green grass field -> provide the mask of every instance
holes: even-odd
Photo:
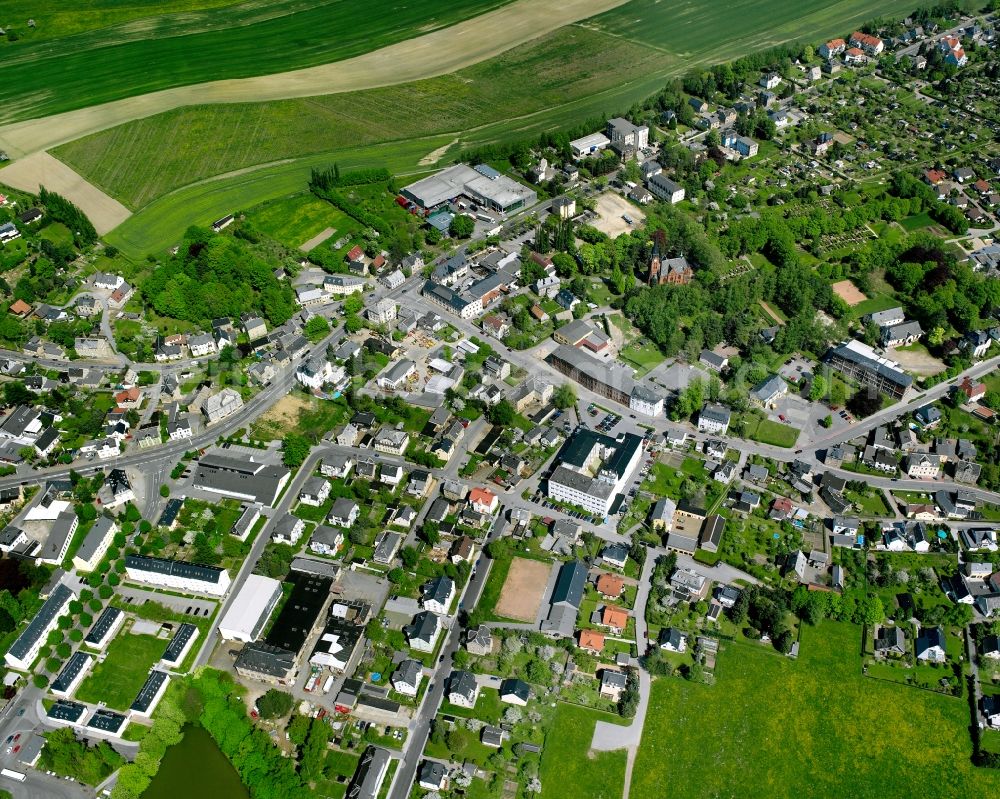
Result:
[[[203,14],[174,14],[82,33],[52,42],[21,41],[4,45],[0,62],[0,121],[11,121],[39,117],[171,87],[227,78],[241,78],[287,71],[346,59],[480,14],[504,4],[507,0],[465,0],[461,3],[432,0],[412,4],[398,0],[380,4],[376,14],[365,0],[272,0],[266,3],[244,2]]]
[[[804,626],[800,656],[795,662],[755,645],[729,643],[720,655],[715,686],[695,685],[673,677],[656,679],[631,785],[631,799],[660,799],[669,785],[671,797],[741,796],[796,797],[942,797],[975,796],[997,789],[997,773],[973,768],[970,762],[969,709],[965,701],[861,677],[859,656],[861,629],[851,625],[827,622],[816,628]]]
[[[113,709],[127,711],[145,682],[151,667],[160,659],[167,645],[167,641],[148,635],[139,635],[123,632],[116,636],[108,647],[105,661],[96,665],[77,691],[76,698],[85,702],[103,702]]]
[[[626,757],[624,750],[596,754],[592,756],[588,754],[596,721],[600,719],[621,722],[620,718],[576,706],[560,703],[556,711],[555,718],[547,732],[540,767],[540,778],[542,785],[541,799],[561,799],[566,796],[575,799],[621,799]],[[664,795],[662,784],[656,795],[658,799]]]
[[[654,344],[645,339],[643,347],[633,343],[623,349],[618,357],[636,370],[636,378],[642,377],[664,361],[665,357]]]
[[[820,42],[826,37],[851,33],[850,28],[879,16],[904,16],[913,10],[912,0],[888,0],[874,4],[868,0],[801,0],[791,3],[780,0],[736,0],[724,3],[713,3],[702,0],[677,0],[667,3],[656,0],[632,0],[627,4],[586,21],[587,26],[651,46],[688,59],[687,68],[729,60],[758,49],[791,40],[804,39]]]
[[[335,232],[330,236],[331,242],[344,235],[361,232],[362,226],[335,207],[309,193],[303,193],[262,205],[248,211],[248,218],[257,228],[276,240],[292,248],[297,248],[327,228],[333,228]]]

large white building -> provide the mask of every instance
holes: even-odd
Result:
[[[568,439],[557,457],[558,465],[548,480],[548,497],[581,507],[602,517],[607,515],[619,494],[623,492],[642,457],[642,438],[633,434],[625,434],[621,441],[584,428]]]
[[[685,188],[661,173],[651,175],[647,183],[649,191],[657,197],[673,204],[681,202],[685,197]]]
[[[164,587],[185,592],[192,592],[221,596],[227,591],[231,580],[227,571],[219,567],[138,555],[127,555],[125,559],[126,571],[129,579],[137,582]]]
[[[280,581],[264,576],[251,574],[233,600],[219,624],[219,635],[226,640],[236,640],[246,642],[255,641],[266,623],[282,594]]]

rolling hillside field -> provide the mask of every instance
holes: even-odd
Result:
[[[610,44],[604,35],[569,27],[489,61],[448,76],[385,88],[297,100],[184,108],[114,128],[57,148],[55,155],[134,210],[181,186],[219,174],[277,160],[398,139],[412,139],[453,130],[458,135],[500,119],[510,120],[580,98],[587,98],[647,74],[662,72],[668,59],[651,48],[624,42]]]
[[[371,5],[363,0],[277,0],[265,3],[257,0],[201,13],[169,15],[86,32],[52,41],[4,43],[0,48],[0,123],[45,116],[171,87],[227,78],[238,78],[275,73],[347,59],[476,16],[505,4],[509,0],[464,0],[459,4],[440,0],[389,0],[379,5],[379,14],[371,13]]]
[[[187,224],[204,224],[228,212],[303,189],[309,168],[347,160],[358,165],[384,165],[369,158],[390,154],[385,165],[407,174],[434,165],[423,159],[441,146],[437,161],[445,162],[462,148],[535,136],[543,132],[574,126],[591,117],[623,112],[696,63],[710,63],[792,39],[823,40],[878,14],[904,14],[913,0],[841,0],[830,5],[808,0],[805,15],[776,0],[738,0],[739,16],[707,0],[682,0],[678,3],[632,0],[619,8],[566,27],[483,62],[445,76],[393,86],[292,100],[186,107],[105,130],[58,147],[53,154],[137,213],[111,237],[127,252],[138,256],[170,246]]]
[[[997,773],[971,765],[968,701],[861,676],[858,652],[862,629],[853,625],[827,621],[816,627],[803,626],[800,657],[794,661],[755,644],[731,643],[723,646],[714,686],[694,684],[675,677],[655,679],[630,791],[631,799],[659,799],[668,785],[670,797],[762,796],[801,799],[808,797],[873,797],[882,798],[982,796],[996,790]]]

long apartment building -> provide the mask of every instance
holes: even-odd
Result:
[[[125,559],[126,571],[129,579],[138,582],[172,589],[184,592],[192,592],[221,596],[225,594],[231,581],[228,572],[220,567],[139,555],[127,555]]]
[[[835,370],[865,386],[869,386],[896,400],[902,399],[911,386],[914,379],[902,370],[899,364],[879,354],[872,348],[862,342],[852,339],[830,350],[825,357],[826,362]]]
[[[576,346],[562,344],[546,357],[547,362],[560,372],[594,393],[648,416],[660,416],[663,412],[663,398],[645,387],[635,383],[631,376],[625,373],[624,369],[611,367],[588,355]]]

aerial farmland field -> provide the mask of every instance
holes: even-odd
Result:
[[[850,32],[847,28],[864,23],[879,15],[902,16],[914,9],[913,0],[890,0],[874,3],[863,0],[795,0],[735,0],[723,3],[707,3],[702,0],[675,0],[669,3],[658,0],[632,0],[627,4],[588,20],[584,24],[595,29],[661,49],[687,60],[687,69],[697,63],[714,64],[790,40],[803,39],[819,42],[826,37]]]
[[[198,180],[263,163],[392,140],[411,140],[438,133],[455,132],[456,137],[475,136],[473,129],[502,119],[515,126],[522,116],[578,99],[587,99],[662,70],[667,60],[654,49],[625,42],[611,42],[602,34],[569,27],[489,61],[451,75],[380,89],[284,101],[189,107],[123,125],[60,147],[55,154],[91,181],[132,208],[140,208],[165,193]]]
[[[396,0],[382,5],[380,14],[370,14],[370,4],[359,0],[277,0],[271,3],[247,2],[216,9],[209,13],[168,15],[82,33],[56,41],[33,43],[27,39],[0,45],[0,121],[39,117],[171,87],[227,78],[239,78],[291,70],[346,59],[475,16],[504,4],[508,0],[465,0],[461,3],[427,0],[418,3]],[[40,14],[35,23],[44,29],[45,19]]]

